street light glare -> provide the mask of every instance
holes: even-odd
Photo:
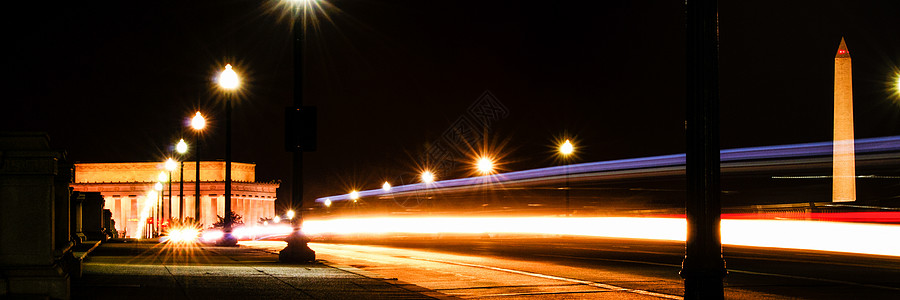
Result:
[[[163,186],[161,182],[156,182],[155,187],[154,185],[154,189],[158,191],[162,191],[163,187]]]
[[[288,210],[286,214],[286,215],[288,218],[289,219],[293,219],[295,215],[295,212],[292,210]]]
[[[896,79],[895,86],[895,92],[896,92],[899,97],[900,95],[900,72],[899,72],[895,75]]]
[[[392,186],[391,187],[390,183],[386,181],[382,186],[382,188],[385,192],[389,192],[390,191]]]
[[[228,90],[234,90],[240,85],[240,81],[237,74],[232,68],[231,64],[227,64],[224,71],[219,75],[218,82],[221,87]]]
[[[183,154],[187,152],[188,147],[186,143],[183,139],[180,139],[176,146],[176,150],[179,154]]]
[[[193,128],[197,130],[201,130],[205,128],[206,123],[205,119],[199,111],[198,111],[194,117],[192,119],[191,124],[192,128]]]
[[[350,199],[352,199],[355,203],[359,198],[360,196],[358,191],[354,190],[352,190],[349,194]]]
[[[478,170],[482,175],[486,175],[491,174],[494,170],[494,161],[491,159],[487,157],[482,157],[477,160],[476,165],[476,166]]]
[[[165,171],[163,171],[158,174],[158,178],[157,178],[159,182],[166,182],[167,179],[167,175]]]
[[[172,158],[168,158],[165,163],[165,169],[169,171],[172,171],[176,169],[177,165],[177,164]],[[183,140],[182,141],[183,143]]]
[[[569,155],[573,153],[574,151],[574,147],[570,141],[571,140],[566,139],[564,143],[559,147],[559,152],[564,155]]]
[[[430,171],[427,170],[422,172],[421,177],[422,182],[427,184],[430,183],[434,182],[435,178],[434,174]]]
[[[324,204],[326,207],[330,207],[332,205],[332,201],[330,199],[326,199],[324,203]]]

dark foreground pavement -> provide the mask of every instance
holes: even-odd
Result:
[[[73,279],[71,293],[73,299],[316,299],[446,299],[451,297],[410,284],[374,276],[367,277],[365,271],[356,272],[353,268],[338,266],[322,261],[306,264],[283,264],[277,262],[277,254],[245,247],[219,247],[198,244],[177,246],[152,242],[107,242],[94,249],[84,260],[82,277]]]

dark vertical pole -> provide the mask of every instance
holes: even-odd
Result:
[[[201,178],[200,168],[201,164],[200,151],[200,133],[198,129],[197,134],[197,139],[196,168],[195,177],[195,192],[194,209],[195,207],[194,222],[200,225],[200,208],[201,190],[200,186]]]
[[[687,193],[686,206],[687,236],[685,256],[680,274],[685,281],[685,299],[720,299],[724,298],[723,279],[726,274],[725,264],[722,254],[720,227],[721,216],[720,189],[718,78],[718,39],[717,6],[716,0],[687,0],[686,5],[686,18],[687,24],[686,37],[686,85],[687,95],[686,128],[686,159]]]
[[[565,216],[568,217],[570,216],[570,206],[569,179],[569,164],[568,159],[566,159],[565,174]]]
[[[167,213],[168,217],[167,220],[172,218],[171,212],[172,208],[171,209],[172,203],[172,182],[171,184],[172,178],[172,173],[170,170],[168,174],[169,176],[168,180],[169,190],[168,205],[167,209]]]
[[[232,158],[231,154],[232,142],[232,109],[233,101],[226,95],[225,103],[226,125],[226,138],[225,142],[226,146],[225,155],[225,178],[224,229],[224,234],[222,238],[217,244],[224,246],[237,246],[237,241],[232,234],[232,216],[231,212],[232,190],[232,174],[231,170]]]
[[[295,109],[302,109],[303,103],[303,84],[304,80],[303,67],[303,21],[302,10],[296,10],[293,24],[293,58],[294,78],[293,85],[294,89],[293,94],[293,104]],[[291,220],[294,233],[297,233],[302,223],[303,193],[303,150],[295,148],[293,152],[292,179],[292,188],[290,208],[295,211],[295,219]]]
[[[291,149],[293,154],[292,173],[292,188],[290,208],[295,211],[295,218],[291,220],[293,231],[286,239],[287,245],[279,254],[279,260],[283,262],[308,262],[315,261],[315,252],[307,246],[309,239],[301,231],[303,212],[303,150],[300,146]],[[293,109],[298,110],[303,108],[303,84],[304,80],[303,61],[303,25],[305,21],[304,11],[307,7],[294,7],[293,27],[294,81],[294,98]],[[297,124],[302,122],[294,122]]]
[[[231,166],[232,134],[231,116],[232,112],[231,101],[226,100],[226,134],[225,169],[225,192],[224,215],[224,230],[226,234],[230,233],[232,228],[231,208],[232,178]]]
[[[294,80],[293,84],[294,90],[294,105],[295,109],[302,109],[303,103],[303,84],[304,80],[303,63],[303,23],[302,16],[296,16],[294,22],[293,27],[294,43],[293,41],[294,58]],[[299,228],[302,223],[303,191],[303,153],[302,149],[294,149],[293,154],[292,186],[291,203],[290,207],[296,212],[296,219],[291,221],[294,228]]]
[[[184,175],[183,173],[184,169],[184,158],[182,154],[182,158],[180,164],[180,169],[179,192],[179,221],[183,222],[184,220],[184,187],[183,183]]]

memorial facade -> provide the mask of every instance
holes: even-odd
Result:
[[[185,161],[182,175],[180,167],[171,172],[171,180],[163,186],[156,199],[147,199],[163,172],[169,177],[163,162],[89,163],[75,163],[74,181],[70,186],[76,191],[101,193],[116,225],[119,236],[130,237],[138,237],[139,224],[148,220],[141,220],[142,213],[160,203],[164,219],[194,218],[196,212],[195,208],[199,197],[199,221],[205,229],[217,221],[217,216],[224,216],[225,186],[225,161],[201,161],[200,166],[200,194],[198,198],[195,192],[197,182],[195,174],[197,163]],[[232,162],[232,210],[242,217],[245,225],[254,226],[260,218],[271,218],[275,216],[274,203],[279,182],[255,182],[255,164]],[[183,174],[183,190],[179,191]]]

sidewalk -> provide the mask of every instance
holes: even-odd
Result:
[[[282,264],[277,262],[277,255],[259,250],[243,247],[218,247],[207,245],[175,246],[153,242],[119,242],[111,241],[102,244],[89,253],[84,260],[81,278],[72,278],[71,294],[74,299],[294,299],[451,299],[451,297],[416,286],[396,281],[363,276],[366,272],[353,272],[353,267],[334,267],[323,261],[307,264]]]

